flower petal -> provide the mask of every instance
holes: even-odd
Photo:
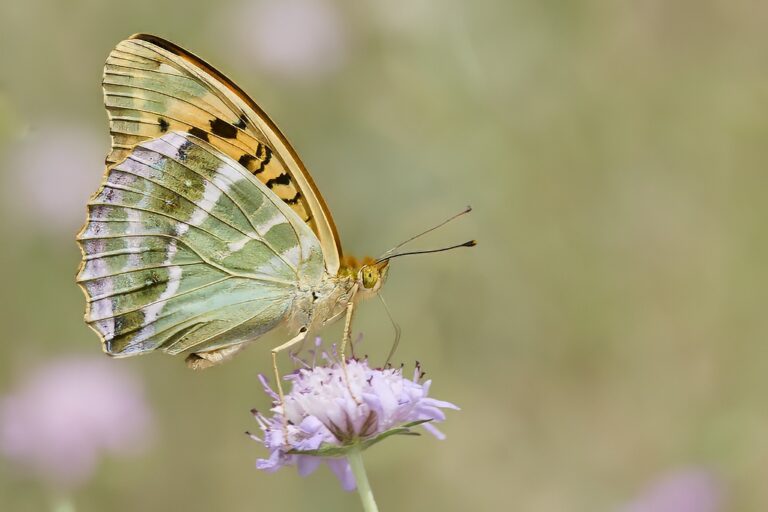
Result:
[[[305,477],[312,473],[318,468],[322,461],[322,459],[318,457],[309,456],[305,455],[298,455],[297,458],[297,469],[300,476]]]
[[[342,486],[345,491],[353,491],[356,487],[356,482],[350,466],[348,462],[345,458],[336,458],[332,459],[326,459],[327,464],[339,480]]]
[[[426,423],[422,426],[435,437],[440,440],[443,440],[447,437],[442,432],[433,425],[429,423]]]

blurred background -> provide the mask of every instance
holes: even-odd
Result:
[[[160,355],[109,361],[82,319],[85,300],[73,280],[81,256],[73,238],[84,220],[86,199],[98,187],[109,142],[100,86],[103,62],[114,45],[136,31],[158,34],[198,54],[233,79],[263,107],[293,142],[331,206],[347,252],[374,255],[471,203],[474,212],[419,243],[423,248],[478,238],[477,249],[395,261],[384,294],[404,333],[396,361],[423,361],[435,397],[461,405],[441,427],[449,438],[394,439],[367,452],[367,466],[382,510],[665,511],[768,511],[768,374],[766,144],[768,137],[768,4],[750,1],[668,1],[414,0],[260,0],[184,1],[14,0],[0,3],[0,290],[0,510],[48,510],[65,494],[79,511],[187,510],[359,510],[357,495],[343,492],[327,468],[302,480],[292,469],[266,475],[253,466],[267,452],[242,433],[257,428],[248,409],[268,407],[256,376],[269,371],[269,350],[283,339],[269,336],[225,366],[194,374],[178,359]],[[391,325],[377,300],[360,309],[355,328],[365,334],[361,350],[382,361],[392,343]],[[90,429],[105,410],[116,421],[103,440],[72,418],[85,415]],[[337,340],[340,325],[322,333]]]

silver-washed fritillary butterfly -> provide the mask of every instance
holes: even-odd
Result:
[[[390,256],[360,262],[342,255],[339,239],[330,211],[297,154],[264,112],[236,85],[200,59],[173,44],[154,36],[138,34],[118,44],[106,61],[103,82],[105,102],[109,117],[112,144],[102,185],[89,201],[87,222],[77,237],[84,258],[76,279],[87,297],[86,321],[98,334],[108,355],[124,357],[158,350],[170,354],[188,353],[187,362],[191,368],[203,368],[225,360],[258,337],[281,325],[287,325],[292,339],[274,350],[272,355],[301,340],[312,330],[346,315],[345,342],[348,338],[353,307],[358,298],[377,293],[386,278]]]

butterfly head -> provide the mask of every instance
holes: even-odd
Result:
[[[353,257],[349,257],[345,256],[343,266],[343,273],[355,280],[358,286],[358,293],[364,297],[375,295],[383,285],[386,280],[388,273],[388,260],[380,262],[372,258],[367,257],[360,261]]]
[[[363,265],[358,272],[357,279],[359,286],[359,290],[373,294],[377,293],[386,280],[388,273],[388,260],[381,262],[373,262]]]

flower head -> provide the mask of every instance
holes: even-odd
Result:
[[[151,415],[139,382],[134,376],[105,358],[66,358],[43,365],[29,373],[16,390],[0,398],[0,454],[52,485],[64,488],[74,487],[84,482],[91,474],[103,453],[132,453],[143,447],[151,428]]]
[[[324,461],[339,478],[345,490],[354,490],[355,482],[344,454],[351,447],[364,449],[394,434],[419,435],[411,429],[419,424],[441,440],[445,436],[430,423],[445,420],[443,409],[459,409],[455,405],[428,397],[431,381],[421,382],[423,375],[418,364],[412,379],[404,378],[402,369],[370,367],[367,360],[350,359],[345,366],[335,361],[328,365],[303,368],[284,378],[291,383],[291,390],[285,396],[285,403],[281,406],[278,396],[269,386],[262,375],[261,380],[267,394],[275,400],[270,418],[253,410],[254,415],[262,431],[262,437],[251,435],[254,439],[264,443],[270,452],[269,458],[257,460],[257,468],[271,472],[285,466],[296,465],[301,476],[309,475]]]

